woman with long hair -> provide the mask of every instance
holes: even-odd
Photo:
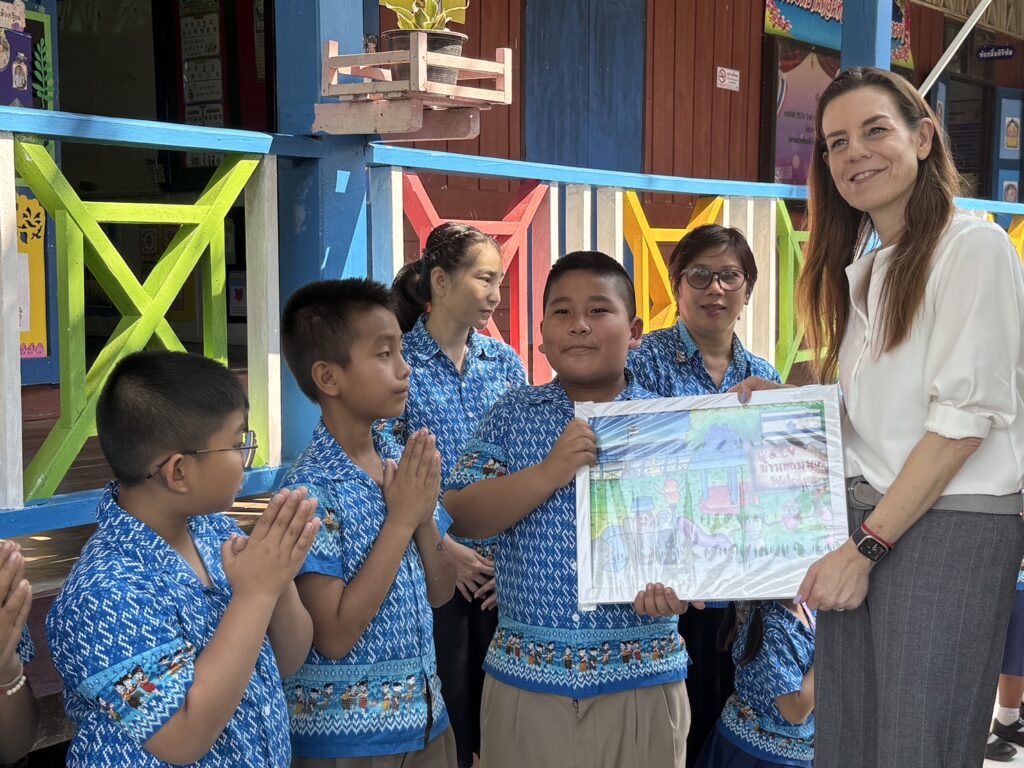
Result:
[[[816,641],[816,768],[975,768],[982,763],[1017,570],[1024,552],[1021,487],[1024,476],[1024,349],[1024,270],[1005,232],[993,223],[953,210],[960,181],[936,115],[907,80],[886,70],[855,68],[841,73],[821,95],[815,122],[815,151],[810,179],[810,238],[796,297],[809,348],[823,351],[815,367],[819,382],[840,381],[844,396],[843,430],[850,538],[810,568],[799,590],[808,607],[820,610]],[[756,380],[740,386],[740,400],[769,384]]]

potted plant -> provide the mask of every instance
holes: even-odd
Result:
[[[427,32],[427,50],[455,56],[461,55],[463,45],[468,38],[465,34],[447,30],[448,23],[464,23],[469,0],[379,0],[380,5],[394,12],[397,16],[399,29],[382,32],[381,38],[387,50],[410,50],[410,32],[420,30]],[[455,85],[458,78],[458,68],[429,66],[427,70],[428,80]],[[393,65],[394,80],[407,80],[409,76],[408,66],[404,64]]]

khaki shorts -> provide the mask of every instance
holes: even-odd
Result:
[[[457,768],[456,747],[453,731],[450,726],[446,731],[432,741],[422,750],[400,754],[368,757],[344,758],[317,758],[299,757],[293,758],[292,768]]]
[[[531,692],[504,684],[487,675],[484,682],[481,711],[481,768],[679,768],[683,767],[690,714],[685,685],[682,681],[579,700],[561,696]]]

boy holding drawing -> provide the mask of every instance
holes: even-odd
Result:
[[[676,617],[687,605],[660,583],[638,593],[634,605],[604,605],[582,612],[577,602],[575,472],[596,460],[596,436],[586,423],[574,418],[574,402],[649,399],[655,397],[635,384],[624,370],[628,352],[639,344],[643,324],[636,316],[632,281],[621,265],[600,252],[576,252],[558,261],[551,270],[543,296],[542,348],[559,378],[544,386],[518,388],[500,399],[477,429],[448,483],[445,501],[457,534],[481,538],[503,533],[496,564],[501,611],[497,636],[506,641],[493,643],[485,661],[486,678],[481,709],[482,763],[490,768],[521,766],[683,766],[689,717],[685,688],[687,657],[677,634]],[[527,652],[531,643],[536,648],[565,648],[559,663]],[[635,648],[631,654],[598,653],[599,648]]]

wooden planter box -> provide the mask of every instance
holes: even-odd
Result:
[[[469,139],[479,135],[479,111],[495,105],[507,105],[512,103],[511,48],[497,49],[494,62],[427,51],[427,33],[420,31],[410,33],[410,50],[348,55],[338,55],[338,42],[329,40],[325,45],[322,96],[337,98],[338,102],[316,104],[313,131],[334,134],[381,134],[389,140],[406,141],[437,139]],[[458,83],[454,85],[428,80],[427,65],[458,68]],[[393,80],[391,66],[400,64],[409,65],[408,80]],[[493,80],[494,88],[463,85],[461,81],[482,81]],[[362,82],[339,82],[339,78],[362,78]]]

